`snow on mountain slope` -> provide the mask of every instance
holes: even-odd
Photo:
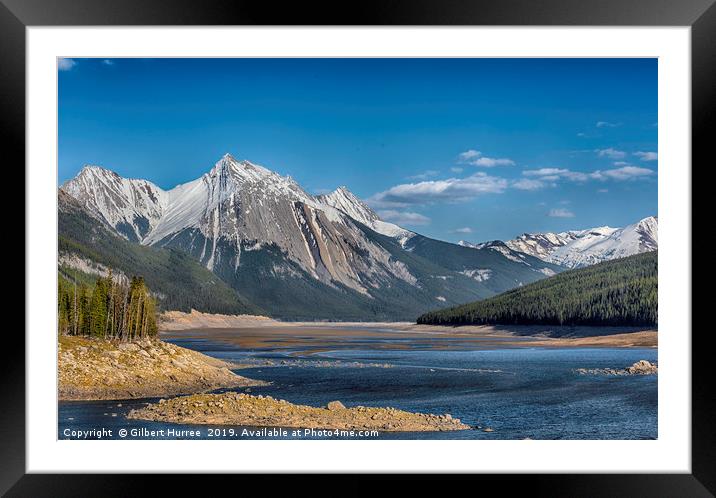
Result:
[[[138,179],[125,179],[111,171],[98,166],[86,165],[77,176],[63,185],[61,189],[79,201],[88,211],[129,240],[140,241],[153,230],[161,218],[167,202],[167,193],[149,181]]]
[[[547,259],[552,252],[557,248],[568,244],[575,237],[570,237],[566,234],[546,233],[529,234],[525,233],[514,239],[506,242],[509,247],[517,251],[532,255],[541,259]]]
[[[210,171],[198,179],[165,192],[149,182],[123,179],[114,173],[100,168],[86,168],[76,178],[61,187],[64,191],[83,202],[89,211],[127,238],[144,244],[179,248],[193,255],[211,271],[222,265],[222,272],[229,265],[235,270],[239,268],[242,252],[259,250],[266,245],[276,247],[287,261],[294,264],[317,280],[329,285],[340,284],[369,296],[371,287],[378,287],[390,279],[399,279],[411,285],[417,285],[416,278],[384,249],[367,238],[362,229],[343,211],[321,202],[303,190],[294,180],[247,161],[238,161],[228,154],[220,159]],[[274,271],[288,273],[296,270],[278,265]],[[380,226],[380,219],[371,219],[373,225]],[[132,227],[131,233],[124,229],[128,225]]]
[[[525,256],[534,256],[523,251],[516,250],[509,246],[504,242],[499,240],[495,240],[476,244],[468,242],[464,240],[459,240],[458,245],[465,247],[481,250],[488,249],[500,253],[508,260],[528,266],[532,266],[527,257]],[[553,275],[554,271],[546,267],[536,270],[549,276]],[[537,258],[541,260],[543,258]]]
[[[397,225],[381,220],[377,213],[344,186],[341,186],[331,193],[317,196],[316,200],[325,205],[331,206],[343,212],[355,220],[384,235],[396,238],[404,246],[408,239],[416,234]]]
[[[247,161],[238,161],[227,154],[220,159],[210,171],[198,179],[178,186],[167,192],[168,203],[161,220],[143,243],[152,244],[172,234],[187,228],[200,228],[205,235],[211,235],[215,232],[214,223],[218,222],[222,230],[237,231],[241,225],[246,236],[262,240],[273,240],[265,234],[273,227],[260,226],[262,221],[255,219],[266,201],[266,210],[270,211],[275,207],[268,204],[273,200],[278,199],[285,201],[316,205],[315,201],[295,181]],[[218,207],[228,207],[222,218],[216,215]],[[239,220],[242,214],[246,215],[245,220]]]
[[[255,304],[285,317],[352,317],[372,316],[410,318],[435,306],[436,295],[452,305],[493,295],[559,271],[560,267],[514,250],[500,241],[475,251],[425,237],[380,219],[379,215],[344,186],[327,195],[311,196],[295,181],[249,161],[240,161],[226,154],[202,177],[165,191],[147,181],[123,179],[111,171],[89,166],[61,187],[61,191],[77,199],[90,214],[132,242],[178,250],[189,255]]]
[[[635,254],[652,251],[658,249],[658,221],[656,217],[648,217],[636,223],[623,228],[614,228],[606,226],[582,230],[576,230],[558,233],[526,233],[505,243],[511,249],[534,256],[547,261],[571,268],[583,267],[611,259],[629,256]]]
[[[614,229],[606,227],[590,231],[576,232],[576,238],[569,243],[554,250],[548,257],[549,261],[571,268],[583,267],[612,259],[620,258],[636,254],[658,250],[658,221],[656,217],[648,217],[634,224],[618,229]]]

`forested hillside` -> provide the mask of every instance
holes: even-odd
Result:
[[[647,326],[657,326],[658,282],[657,268],[659,255],[655,251],[601,263],[585,268],[569,271],[501,294],[491,298],[459,306],[427,313],[419,317],[417,321],[421,324],[452,325],[483,324],[526,325]]]

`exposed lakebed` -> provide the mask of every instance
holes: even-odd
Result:
[[[245,332],[238,329],[234,338],[226,330],[217,341],[210,330],[177,332],[163,338],[178,345],[245,366],[236,372],[248,378],[265,381],[271,385],[230,389],[234,391],[273,397],[297,404],[320,407],[338,399],[347,406],[391,407],[412,412],[440,414],[448,413],[475,429],[449,432],[381,432],[368,438],[393,439],[653,439],[657,437],[657,375],[580,375],[579,369],[623,369],[642,359],[657,363],[657,350],[653,348],[581,348],[533,347],[528,339],[519,344],[501,345],[502,339],[493,336],[482,343],[449,337],[415,343],[400,337],[373,337],[369,335],[349,338],[338,349],[333,341],[298,330],[293,332],[302,339],[292,344],[281,341],[242,345],[238,337]],[[203,438],[249,439],[295,437],[258,431],[243,433],[243,427],[194,425],[126,419],[126,413],[158,398],[126,401],[60,402],[58,438],[67,438],[65,430],[111,429],[115,439],[120,428],[128,430],[128,438],[192,438],[179,430],[194,430]],[[343,437],[307,433],[299,438]],[[146,431],[157,431],[150,437]]]

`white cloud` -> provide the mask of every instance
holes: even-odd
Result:
[[[523,175],[528,176],[536,176],[543,177],[547,176],[552,177],[557,177],[570,171],[566,169],[554,168],[541,168],[536,170],[527,170],[523,171]]]
[[[461,173],[465,170],[461,167],[451,167],[450,170],[451,172],[456,173]]]
[[[532,191],[542,189],[549,185],[541,180],[537,180],[526,178],[514,181],[512,184],[513,187],[519,190]]]
[[[57,66],[58,70],[63,71],[67,71],[73,68],[77,63],[74,59],[68,58],[58,58],[57,61]]]
[[[472,149],[469,150],[464,152],[460,154],[459,155],[458,157],[461,162],[467,162],[472,159],[480,157],[482,155],[479,151]]]
[[[656,173],[653,170],[630,165],[626,165],[621,167],[605,170],[598,170],[591,172],[577,172],[566,169],[552,168],[544,168],[536,170],[527,170],[523,171],[523,175],[530,177],[535,177],[539,180],[544,181],[555,182],[559,180],[565,180],[577,182],[585,182],[591,180],[601,180],[599,181],[612,180],[621,181],[648,177]]]
[[[626,152],[611,148],[607,148],[603,149],[595,149],[599,157],[607,157],[611,159],[622,159],[626,156]]]
[[[543,181],[554,182],[561,179],[564,179],[572,181],[583,182],[589,180],[589,175],[586,173],[572,171],[568,169],[556,168],[543,168],[535,170],[524,170],[522,175],[536,177]]]
[[[481,157],[469,163],[478,166],[485,167],[506,166],[510,166],[516,164],[513,160],[506,158],[499,158]]]
[[[515,164],[515,162],[508,158],[493,158],[484,156],[482,152],[472,149],[459,154],[458,158],[459,162],[481,167],[510,166]]]
[[[469,234],[473,232],[473,230],[469,227],[464,227],[456,229],[453,231],[457,233]]]
[[[509,188],[524,191],[534,191],[550,187],[555,187],[562,182],[573,182],[582,184],[593,181],[624,181],[646,179],[656,174],[652,169],[634,166],[623,161],[615,161],[615,167],[611,169],[599,170],[588,172],[574,171],[566,168],[548,167],[522,171],[523,178],[508,179],[481,172],[474,173],[466,177],[428,180],[427,177],[439,174],[436,170],[429,170],[410,178],[416,181],[396,185],[375,194],[366,200],[373,208],[386,210],[387,215],[395,218],[400,216],[401,222],[415,224],[426,223],[427,218],[417,213],[398,211],[411,206],[422,206],[437,203],[451,203],[468,201],[485,194],[502,194]],[[461,153],[461,157],[483,159],[479,151],[471,150]],[[617,155],[624,154],[614,149],[604,149],[604,154]],[[463,168],[451,168],[455,171]],[[410,222],[405,217],[411,217]]]
[[[566,218],[572,218],[575,216],[574,213],[564,208],[558,208],[556,209],[551,209],[548,214],[549,217]]]
[[[411,225],[427,225],[431,222],[430,218],[415,212],[391,210],[383,210],[378,212],[379,216],[383,219],[400,225],[404,224]]]
[[[638,151],[633,154],[638,157],[643,161],[654,161],[658,160],[658,153],[654,152],[648,152]]]
[[[438,175],[438,171],[432,170],[427,170],[425,172],[411,176],[407,177],[408,179],[413,180],[424,180]]]
[[[610,191],[607,189],[599,189],[598,188],[597,193],[607,193]]]
[[[608,179],[619,180],[628,180],[638,178],[642,178],[650,176],[654,174],[654,171],[649,169],[633,166],[624,166],[624,167],[613,169],[600,171],[596,171],[590,174],[591,177],[600,180]]]
[[[108,59],[105,59],[101,62],[105,65],[109,65],[110,66],[115,64],[112,60]]]
[[[469,200],[481,194],[502,193],[508,186],[508,181],[502,178],[491,176],[481,172],[465,178],[451,178],[443,180],[424,181],[397,185],[375,195],[368,199],[370,205],[380,208],[397,207],[404,207],[410,205],[422,205],[440,201],[455,202]]]
[[[599,121],[595,124],[597,128],[612,128],[621,126],[621,123],[613,123],[605,121]]]

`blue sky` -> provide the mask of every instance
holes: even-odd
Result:
[[[372,205],[386,219],[429,236],[451,241],[509,239],[523,232],[554,231],[605,225],[622,226],[657,213],[657,59],[63,59],[58,62],[59,98],[59,183],[71,178],[86,164],[98,164],[127,177],[146,178],[165,188],[197,178],[227,152],[291,176],[311,193],[323,193],[343,184]]]

